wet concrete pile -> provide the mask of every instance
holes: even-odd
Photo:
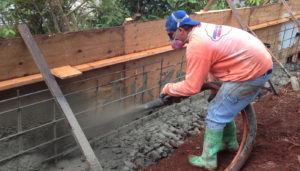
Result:
[[[124,171],[128,170],[136,170],[139,168],[144,168],[160,159],[164,158],[171,154],[179,145],[183,144],[185,137],[192,136],[198,136],[205,126],[205,122],[204,119],[206,114],[207,104],[207,93],[202,93],[200,94],[185,100],[180,103],[168,106],[142,119],[137,120],[130,124],[119,129],[112,134],[96,141],[94,145],[95,152],[104,170],[120,170]],[[44,168],[44,170],[67,170],[72,169],[81,170],[85,170],[87,167],[85,163],[77,158],[61,160],[53,167]]]

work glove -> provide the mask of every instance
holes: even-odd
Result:
[[[168,95],[169,94],[160,93],[160,97],[164,104],[166,105],[170,105],[174,103],[178,103],[180,102],[185,98],[187,97],[176,97]]]

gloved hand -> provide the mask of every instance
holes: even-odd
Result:
[[[160,94],[160,98],[163,102],[165,105],[170,105],[173,103],[173,99],[172,101],[173,97],[167,94],[161,93]]]
[[[165,105],[170,105],[174,103],[178,103],[180,102],[185,98],[187,97],[176,97],[168,95],[169,94],[160,93],[160,97]]]

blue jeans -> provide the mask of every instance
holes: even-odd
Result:
[[[256,79],[248,81],[240,82],[224,82],[220,88],[215,98],[209,103],[208,110],[208,114],[206,118],[207,127],[214,130],[221,130],[227,125],[225,124],[231,122],[235,118],[237,114],[249,104],[257,97],[260,92],[262,88],[268,80],[272,74],[265,74]]]

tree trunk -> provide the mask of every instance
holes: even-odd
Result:
[[[42,22],[45,26],[46,27],[49,34],[51,34],[51,31],[46,23],[44,18],[36,3],[35,0],[32,0],[32,2],[35,8],[39,14],[42,20]]]
[[[60,0],[56,0],[52,1],[56,4],[54,5],[57,6],[60,14],[61,21],[62,31],[64,32],[71,31],[71,27],[70,26],[69,21],[65,15],[62,7],[61,2]]]

